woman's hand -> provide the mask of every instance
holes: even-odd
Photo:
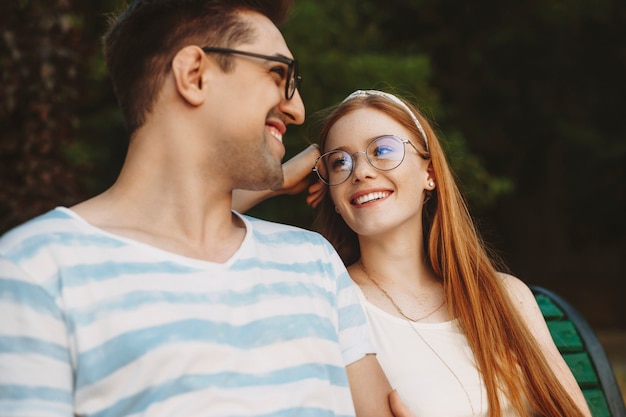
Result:
[[[283,184],[279,189],[275,190],[249,191],[251,190],[233,190],[232,208],[242,214],[261,202],[271,197],[281,195],[295,195],[304,191],[309,187],[309,195],[306,200],[308,205],[315,208],[319,203],[323,196],[317,184],[325,185],[311,172],[316,160],[320,154],[318,145],[311,145],[290,159],[282,165],[284,178]],[[311,189],[316,190],[311,198]]]
[[[296,195],[303,191],[312,184],[314,184],[317,178],[312,172],[316,159],[320,156],[319,147],[316,145],[310,145],[302,151],[283,164],[284,183],[280,189],[276,190],[276,194]]]
[[[316,182],[309,186],[308,190],[308,194],[306,198],[306,203],[310,206],[314,208],[318,206],[323,199],[327,191],[327,185],[320,180],[318,178]]]
[[[295,195],[303,191],[308,187],[308,194],[306,198],[306,203],[313,208],[317,207],[323,199],[327,191],[327,187],[316,175],[312,173],[312,169],[317,159],[320,155],[319,147],[315,144],[313,144],[292,158],[283,165],[283,169],[285,181],[279,192],[283,194]]]
[[[393,390],[389,395],[389,401],[390,407],[392,412],[395,417],[414,417],[414,415],[403,402],[400,397],[396,390]]]

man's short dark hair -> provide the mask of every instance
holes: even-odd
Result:
[[[278,27],[287,19],[294,0],[140,0],[136,0],[112,20],[110,28],[104,37],[104,57],[130,136],[144,124],[147,114],[151,112],[157,96],[170,69],[173,58],[180,49],[188,45],[228,47],[236,43],[251,42],[254,36],[252,27],[240,19],[236,12],[247,10],[259,12],[269,18]],[[230,56],[217,57],[223,70],[229,70]]]

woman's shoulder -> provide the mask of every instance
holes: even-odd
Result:
[[[498,276],[500,279],[503,286],[510,296],[512,296],[516,298],[520,297],[524,298],[529,296],[533,297],[532,292],[527,284],[517,277],[507,273],[499,272]]]
[[[536,321],[544,322],[542,313],[530,288],[524,281],[512,275],[505,273],[499,273],[502,285],[513,304],[527,321],[533,322]]]

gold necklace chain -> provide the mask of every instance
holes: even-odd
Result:
[[[371,275],[366,269],[360,260],[358,261],[359,266],[366,276],[386,297],[392,304],[400,315],[402,315],[407,321],[412,330],[450,372],[459,384],[463,390],[467,399],[472,412],[472,416],[476,416],[475,410],[472,401],[468,392],[460,378],[442,357],[430,344],[413,325],[414,322],[417,322],[426,318],[438,311],[446,302],[445,295],[443,303],[434,310],[419,319],[415,320],[407,316],[396,303],[393,299]],[[482,409],[482,393],[481,395],[481,411]]]
[[[392,304],[400,315],[406,319],[413,322],[418,322],[423,320],[429,317],[433,314],[439,310],[446,304],[446,300],[445,295],[442,303],[436,308],[420,318],[414,319],[406,315],[398,305],[388,293],[382,287],[377,281],[373,279],[371,275],[366,269],[360,260],[359,260],[358,264],[361,269],[366,275],[369,280],[381,291]]]

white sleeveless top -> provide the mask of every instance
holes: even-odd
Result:
[[[457,320],[439,323],[411,323],[404,319],[393,316],[367,301],[359,287],[357,292],[361,303],[366,313],[378,359],[393,388],[397,390],[405,404],[418,416],[439,417],[457,417],[488,416],[488,403],[485,389],[476,367],[475,360],[467,339],[460,329]],[[503,407],[503,416],[517,416],[504,396],[500,396]]]

